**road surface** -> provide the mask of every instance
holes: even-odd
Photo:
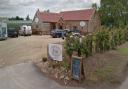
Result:
[[[30,63],[23,63],[15,65],[9,67],[1,68],[0,71],[0,89],[84,89],[82,88],[75,88],[71,87],[61,86],[54,81],[46,77],[36,68],[34,64]]]

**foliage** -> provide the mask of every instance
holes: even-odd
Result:
[[[83,37],[81,49],[82,55],[84,55],[86,57],[90,56],[91,54],[92,56],[92,35],[90,35],[86,36],[84,39]]]
[[[63,62],[63,66],[64,70],[68,70],[69,66],[69,64],[67,62]]]
[[[127,25],[128,25],[128,0],[101,0],[101,8],[100,6],[99,11],[101,18],[102,25],[104,25],[108,27],[123,27]]]
[[[29,22],[30,18],[29,15],[27,15],[26,20],[28,20]]]
[[[92,5],[92,9],[93,8],[97,10],[98,8],[97,3],[93,3]]]
[[[104,30],[102,31],[97,33],[96,36],[99,48],[100,51],[104,51],[109,50],[110,46],[109,39],[109,34],[107,30],[105,32]]]
[[[128,48],[121,48],[117,50],[122,54],[127,56],[128,54]]]
[[[82,38],[76,37],[72,37],[68,36],[66,39],[66,50],[67,54],[71,57],[73,53],[73,52],[77,52],[78,55],[76,56],[81,56],[86,57],[90,56],[94,53],[99,52],[97,53],[102,52],[104,52],[108,50],[115,49],[117,46],[122,44],[128,40],[128,29],[124,28],[126,29],[122,29],[120,28],[118,29],[114,29],[108,30],[110,29],[104,29],[101,31],[94,33],[90,35],[88,35]],[[80,42],[80,39],[82,39],[82,42]]]
[[[24,20],[24,18],[17,16],[15,17],[9,18],[9,20]]]
[[[73,53],[73,44],[72,44],[74,39],[70,38],[70,35],[72,34],[68,34],[65,45],[66,50],[67,54],[71,57]]]

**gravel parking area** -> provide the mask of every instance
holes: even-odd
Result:
[[[47,56],[47,44],[50,43],[57,43],[61,42],[60,43],[64,41],[60,38],[52,38],[49,36],[31,36],[29,37],[25,37],[13,38],[9,38],[9,39],[4,41],[0,41],[0,67],[3,67],[15,64],[31,61],[35,61],[35,60],[37,61],[41,59],[42,57]]]

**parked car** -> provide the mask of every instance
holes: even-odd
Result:
[[[0,22],[0,40],[6,40],[8,36],[7,31],[7,24],[3,22]]]
[[[69,29],[64,29],[64,31],[67,33],[72,31]]]
[[[31,26],[24,25],[22,26],[21,27],[19,31],[19,34],[22,36],[31,36],[32,35],[32,31]]]
[[[13,28],[8,28],[8,37],[18,37],[19,35],[19,33],[17,29]]]
[[[51,31],[51,36],[54,38],[62,38],[60,37],[64,38],[66,35],[66,31],[62,30],[57,30],[59,29]]]

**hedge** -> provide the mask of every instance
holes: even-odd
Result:
[[[116,47],[126,42],[127,40],[128,42],[128,28],[123,28],[125,29],[118,28],[120,29],[110,29],[112,30],[107,29],[103,29],[97,32],[90,34],[86,35],[86,36],[81,38],[82,40],[80,43],[80,37],[70,37],[70,34],[67,36],[65,44],[67,46],[65,46],[67,54],[71,57],[73,54],[73,52],[77,52],[77,55],[75,56],[79,56],[86,57],[90,56],[95,53],[99,53],[114,49],[116,49]]]

